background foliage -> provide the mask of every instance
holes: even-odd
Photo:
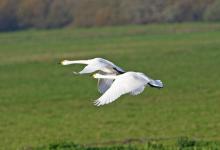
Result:
[[[170,0],[113,0],[106,0],[0,0],[0,31],[9,30],[22,29],[31,27],[38,28],[53,28],[69,26],[82,26],[86,27],[95,26],[116,25],[127,24],[139,24],[167,22],[203,21],[220,21],[220,4],[219,0],[186,0],[182,1]]]
[[[127,144],[120,143],[122,144],[120,144],[109,146],[96,146],[92,146],[82,145],[76,144],[72,142],[66,142],[52,143],[48,145],[44,146],[37,147],[32,149],[33,150],[217,150],[220,148],[220,144],[219,142],[209,141],[199,141],[185,137],[180,137],[173,143],[175,144],[170,145],[162,144],[161,141],[149,141],[140,145],[140,143],[138,147],[136,144],[129,143]]]

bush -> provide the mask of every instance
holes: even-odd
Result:
[[[43,28],[61,27],[64,26],[68,24],[73,21],[72,12],[72,6],[70,5],[68,0],[61,0],[63,1],[57,0],[20,0],[19,6],[18,7],[17,16],[20,28],[26,27]]]
[[[218,0],[215,1],[215,2],[208,6],[208,7],[205,12],[204,16],[204,20],[209,21],[220,21],[220,1]]]
[[[200,21],[203,19],[203,15],[209,3],[210,3],[214,0],[208,0],[204,1],[198,0],[185,0],[183,1],[179,1],[173,2],[170,4],[168,4],[168,5],[163,13],[165,22],[176,22],[193,21]],[[195,4],[196,2],[196,6]]]
[[[178,146],[180,150],[181,150],[188,147],[194,147],[196,143],[196,141],[194,140],[192,140],[187,137],[180,137],[177,141],[177,148]]]
[[[17,5],[18,2],[13,0],[0,0],[0,31],[5,30],[13,30],[18,28],[17,23],[16,13]]]
[[[137,150],[137,148],[136,147],[128,146],[111,146],[101,147],[97,147],[93,146],[93,147],[84,146],[70,142],[62,142],[60,143],[56,143],[50,144],[47,146],[40,147],[31,149],[34,150]]]
[[[220,20],[220,0],[184,0],[180,1],[172,0],[101,0],[28,0],[0,0],[0,30],[7,30],[32,27],[35,28],[53,28],[64,27],[69,25],[73,25],[83,27],[112,25],[133,24],[140,24],[168,22],[202,21],[204,19],[210,21],[216,21]]]
[[[85,146],[73,143],[74,142],[63,142],[48,144],[50,145],[34,148],[30,148],[30,147],[23,150],[68,150],[196,150],[216,150],[220,149],[220,143],[218,142],[197,141],[195,140],[189,139],[188,137],[181,137],[177,139],[176,144],[177,145],[168,145],[162,144],[158,141],[153,141],[146,143],[148,144],[133,145],[127,145],[123,144],[119,145],[112,146],[114,145],[104,146]]]

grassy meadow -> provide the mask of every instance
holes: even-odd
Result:
[[[214,23],[187,23],[185,24],[172,24],[137,26],[121,26],[115,27],[45,30],[32,30],[4,33],[0,33],[0,149],[5,150],[34,150],[55,143],[71,142],[83,145],[87,144],[138,138],[155,139],[156,143],[160,142],[166,145],[172,145],[180,137],[187,137],[201,141],[220,141],[220,83],[219,79],[220,73],[220,24]],[[147,87],[144,92],[138,96],[124,95],[113,103],[100,107],[95,107],[92,102],[100,96],[96,88],[97,81],[89,75],[77,76],[71,72],[83,69],[83,65],[60,66],[59,62],[64,59],[86,59],[94,57],[102,57],[110,60],[126,70],[130,70],[143,72],[155,79],[161,79],[166,87],[160,90]],[[144,144],[137,144],[136,147],[142,147]]]

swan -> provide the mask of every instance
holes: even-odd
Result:
[[[137,95],[144,91],[144,88],[147,86],[158,88],[163,88],[163,83],[159,80],[154,80],[150,78],[143,73],[139,72],[134,72],[130,71],[123,74],[117,75],[104,75],[97,73],[93,75],[94,78],[99,79],[110,79],[114,80],[114,81],[109,89],[98,99],[93,103],[97,106],[108,104],[114,101],[122,95],[129,93],[132,95]]]
[[[82,60],[65,60],[61,61],[62,66],[63,65],[78,64],[84,64],[86,65],[84,69],[79,72],[72,72],[75,74],[83,74],[92,73],[97,71],[100,73],[98,74],[107,75],[116,75],[125,73],[125,71],[119,67],[117,66],[113,63],[105,59],[101,58],[92,58],[94,59]],[[98,90],[100,93],[104,93],[107,89],[108,90],[112,83],[113,83],[114,79],[109,79],[101,78],[99,79],[98,80]]]

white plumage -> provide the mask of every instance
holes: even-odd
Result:
[[[138,72],[126,72],[126,73],[119,75],[110,75],[94,74],[94,78],[101,79],[113,79],[115,80],[112,84],[110,88],[98,99],[96,100],[94,104],[97,106],[102,106],[100,105],[108,104],[114,101],[122,95],[128,93],[135,95],[139,94],[143,91],[146,86],[156,87],[157,88],[161,88],[163,87],[163,83],[159,80],[153,80],[148,77],[142,73]]]
[[[101,58],[93,58],[95,59],[81,60],[76,60],[72,61],[68,60],[64,60],[60,63],[63,65],[78,64],[84,64],[86,65],[84,69],[79,72],[74,72],[74,74],[83,74],[92,73],[98,71],[99,71],[100,74],[107,75],[112,74],[117,75],[125,72],[124,70],[117,66],[113,63],[105,59]],[[98,89],[100,93],[104,93],[111,85],[114,79],[99,79],[98,82]]]
[[[146,86],[154,87],[157,88],[161,88],[163,87],[163,83],[159,80],[154,80],[150,78],[144,74],[139,72],[125,72],[124,70],[117,66],[113,63],[105,59],[101,58],[93,58],[95,59],[83,60],[76,60],[72,61],[68,60],[65,60],[61,62],[62,65],[79,64],[84,64],[86,65],[82,71],[78,72],[73,72],[76,74],[83,74],[97,72],[99,73],[94,74],[93,77],[98,79],[98,89],[100,93],[105,93],[93,103],[97,106],[99,106],[111,103],[117,99],[122,95],[129,93],[132,95],[137,95],[143,92]]]

